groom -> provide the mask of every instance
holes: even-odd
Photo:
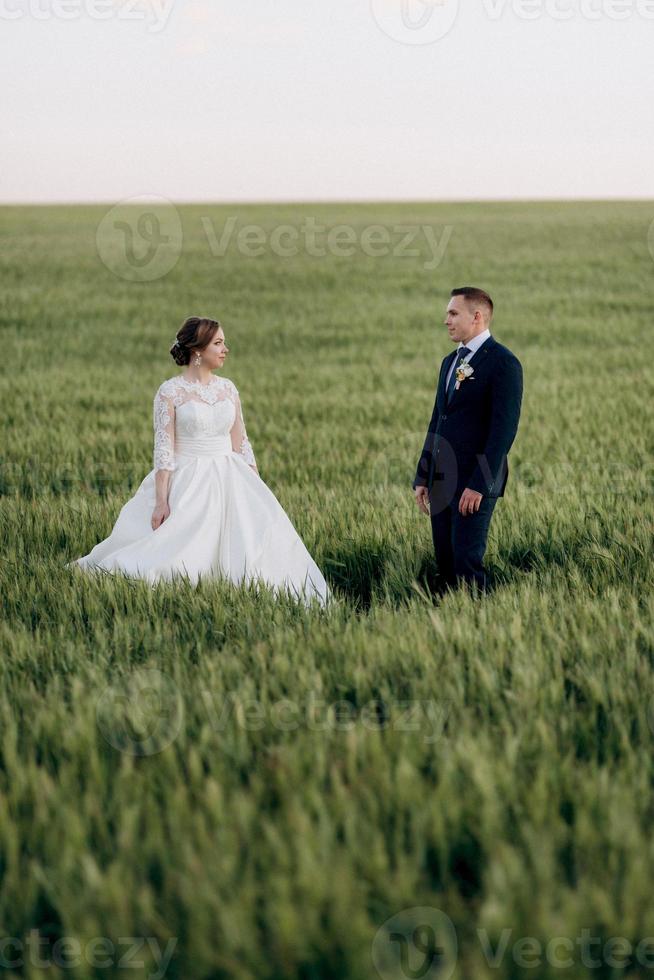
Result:
[[[523,385],[521,364],[512,352],[493,338],[489,329],[493,314],[493,301],[484,290],[472,286],[452,289],[445,320],[450,339],[458,344],[457,349],[442,361],[434,408],[413,485],[417,506],[431,516],[432,534],[437,562],[444,587],[475,582],[483,592],[487,589],[487,578],[483,563],[490,521],[498,497],[503,496],[508,476],[507,455],[516,435],[520,413]]]

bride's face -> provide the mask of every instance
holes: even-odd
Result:
[[[220,328],[216,333],[205,349],[201,352],[203,362],[212,370],[223,366],[227,355],[229,353],[229,349],[226,344],[223,330]]]

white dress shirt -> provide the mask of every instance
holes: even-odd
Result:
[[[466,344],[459,342],[457,350],[463,347],[467,348],[469,352],[463,359],[463,363],[467,363],[473,355],[479,348],[491,335],[490,330],[487,328],[473,338]],[[455,357],[449,370],[446,378],[445,389],[447,391],[450,379],[453,371],[460,361],[460,357]]]

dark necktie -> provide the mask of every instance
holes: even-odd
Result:
[[[455,359],[455,365],[451,373],[450,379],[447,387],[446,396],[446,402],[450,402],[449,401],[455,388],[456,378],[456,371],[461,359],[465,358],[471,351],[466,347],[461,347],[457,352]]]

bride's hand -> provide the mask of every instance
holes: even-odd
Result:
[[[167,502],[165,503],[157,504],[152,512],[151,523],[152,529],[155,530],[170,516],[170,508]]]

